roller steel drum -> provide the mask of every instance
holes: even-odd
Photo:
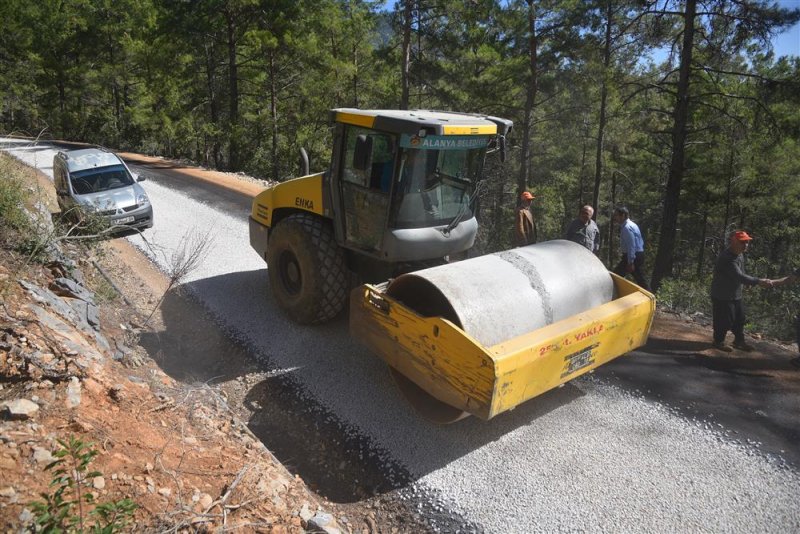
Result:
[[[608,270],[596,256],[584,247],[571,241],[554,240],[401,275],[389,284],[386,293],[424,316],[441,316],[460,326],[464,331],[487,347],[494,345],[611,301],[613,297],[614,285]]]

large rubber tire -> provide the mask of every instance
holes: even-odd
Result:
[[[329,222],[313,214],[299,213],[289,216],[278,223],[270,235],[267,252],[268,274],[273,295],[279,306],[294,321],[300,324],[316,324],[325,322],[337,316],[344,308],[348,292],[348,278],[343,251],[336,242]]]

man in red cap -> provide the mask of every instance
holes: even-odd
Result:
[[[525,246],[536,242],[536,227],[532,212],[530,211],[531,201],[536,197],[527,191],[523,191],[520,195],[520,200],[517,207],[515,223],[515,240],[517,246]]]
[[[730,352],[734,349],[725,343],[725,338],[729,330],[733,332],[735,339],[732,347],[748,352],[752,351],[753,347],[746,343],[744,336],[745,313],[742,301],[742,285],[772,287],[774,281],[767,279],[759,279],[746,274],[744,270],[744,253],[753,239],[745,231],[739,230],[730,234],[729,245],[719,256],[714,268],[711,286],[711,293],[713,320],[713,347],[724,352]]]

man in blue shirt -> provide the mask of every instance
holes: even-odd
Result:
[[[622,277],[631,274],[638,285],[649,292],[650,288],[646,281],[643,271],[644,259],[644,242],[639,227],[629,217],[629,210],[625,207],[621,206],[616,208],[612,219],[620,225],[620,247],[622,254],[621,260],[612,272]]]

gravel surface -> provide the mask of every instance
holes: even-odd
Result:
[[[635,392],[626,392],[590,377],[577,380],[486,423],[473,417],[447,427],[430,424],[416,416],[396,391],[383,362],[349,339],[346,317],[319,327],[299,327],[289,322],[276,307],[268,290],[266,267],[249,246],[246,214],[224,214],[151,181],[142,183],[154,203],[155,227],[144,234],[157,248],[154,253],[139,237],[130,238],[168,272],[171,254],[195,236],[208,236],[212,246],[204,261],[183,283],[233,337],[249,344],[272,373],[290,373],[302,387],[297,395],[309,395],[331,410],[346,432],[367,436],[384,462],[388,479],[399,464],[417,480],[403,492],[404,498],[415,500],[420,511],[458,515],[465,531],[510,532],[609,531],[616,532],[800,532],[800,475],[777,459],[764,456],[745,436],[733,436],[715,424],[685,419],[665,406],[646,401]],[[19,158],[50,168],[44,151],[15,151]]]

